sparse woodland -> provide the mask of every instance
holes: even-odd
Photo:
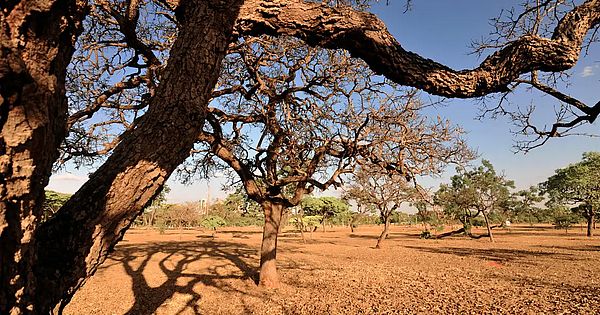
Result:
[[[478,67],[458,71],[414,53],[389,33],[384,23],[368,10],[373,1],[226,0],[215,1],[177,0],[10,0],[0,3],[0,301],[0,314],[59,314],[77,290],[96,272],[127,230],[160,193],[168,177],[175,173],[189,180],[223,170],[236,175],[249,198],[259,204],[265,219],[260,266],[261,284],[276,286],[279,281],[275,266],[277,237],[284,209],[297,206],[314,188],[340,187],[361,169],[379,168],[391,176],[399,176],[414,187],[416,176],[437,174],[448,164],[464,164],[475,155],[461,139],[462,129],[445,120],[422,116],[419,110],[428,104],[419,99],[419,91],[448,98],[494,98],[486,113],[509,116],[520,134],[516,147],[524,152],[541,145],[550,139],[571,134],[582,124],[594,123],[600,112],[600,103],[587,104],[559,89],[565,71],[571,69],[596,41],[600,15],[600,0],[574,1],[525,1],[513,11],[503,12],[492,23],[495,32],[473,48],[485,58]],[[581,163],[561,169],[540,188],[550,196],[552,210],[566,204],[587,219],[590,237],[598,209],[597,183],[580,175],[598,171],[597,153],[588,153]],[[69,164],[96,168],[87,182],[58,209],[44,204],[45,188],[53,170]],[[514,108],[508,100],[511,92],[525,87],[561,101],[554,120],[542,124],[532,123],[540,108]],[[511,202],[521,202],[520,215],[536,213],[537,202],[523,194]],[[489,214],[484,208],[476,208],[477,213]]]

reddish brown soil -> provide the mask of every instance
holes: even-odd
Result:
[[[210,233],[201,231],[167,231],[164,235],[154,231],[131,230],[98,272],[76,295],[65,311],[69,314],[416,314],[600,314],[600,238],[586,239],[579,227],[567,233],[547,227],[513,227],[510,231],[498,230],[496,244],[484,239],[477,240],[458,238],[439,240],[420,240],[418,228],[392,227],[392,232],[383,249],[373,249],[380,228],[376,227],[360,227],[353,235],[346,229],[314,233],[305,245],[298,234],[286,231],[280,239],[278,257],[280,274],[284,285],[278,289],[258,289],[253,280],[258,263],[260,229],[229,229],[213,238]]]

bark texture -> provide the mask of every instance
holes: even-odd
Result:
[[[383,241],[388,237],[389,233],[390,223],[391,225],[390,218],[388,217],[386,217],[384,225],[384,228],[377,241],[375,248],[380,249],[382,246]]]
[[[494,236],[493,238],[492,228],[490,225],[489,219],[488,216],[485,211],[481,211],[481,212],[484,217],[485,223],[486,223],[486,227],[488,234],[488,235],[490,242],[494,242]]]
[[[260,264],[259,285],[270,288],[280,287],[280,281],[276,266],[276,256],[278,233],[280,227],[283,210],[283,205],[267,201],[262,204],[265,217],[265,223],[263,229],[263,235],[260,254]]]
[[[33,0],[29,1],[1,1],[0,6],[0,314],[16,314],[38,312],[31,298],[37,289],[31,269],[36,260],[34,231],[42,215],[41,204],[44,197],[44,188],[48,181],[53,163],[57,157],[59,145],[66,133],[67,102],[65,95],[65,82],[66,68],[72,56],[76,39],[81,30],[81,22],[85,14],[85,7],[71,0]]]
[[[363,59],[373,71],[386,77],[399,84],[415,87],[440,96],[464,98],[477,97],[492,93],[507,91],[508,85],[522,74],[535,70],[548,71],[561,71],[573,67],[578,60],[582,44],[588,31],[600,23],[600,0],[588,0],[565,15],[554,31],[552,38],[544,38],[537,36],[523,36],[488,57],[477,68],[458,71],[404,49],[400,44],[389,32],[384,23],[373,14],[354,10],[348,7],[332,8],[321,2],[311,2],[300,0],[246,0],[236,26],[236,31],[240,34],[250,35],[267,34],[276,36],[285,35],[299,38],[311,45],[337,49],[346,49],[355,57]]]
[[[126,134],[122,141],[105,163],[93,174],[87,182],[52,219],[40,226],[35,236],[38,240],[37,251],[39,258],[35,273],[38,283],[36,303],[44,313],[60,302],[59,311],[63,308],[77,289],[94,273],[136,217],[158,192],[168,177],[187,156],[202,128],[207,104],[219,74],[220,67],[239,8],[241,1],[210,1],[190,0],[182,3],[177,12],[181,27],[155,97],[151,101],[147,113],[138,121],[136,129]]]

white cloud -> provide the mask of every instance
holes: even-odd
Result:
[[[76,175],[69,173],[64,173],[66,174],[54,175],[51,178],[51,180],[58,181],[75,181],[82,182],[87,180],[89,178],[86,176],[82,176]]]
[[[61,174],[51,175],[48,186],[46,188],[47,190],[51,190],[63,193],[74,193],[88,180],[88,176],[82,175],[77,175],[70,173],[65,173]]]
[[[581,74],[582,77],[586,77],[593,76],[595,74],[594,71],[595,68],[598,68],[598,66],[585,66]]]

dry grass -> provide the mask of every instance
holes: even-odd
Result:
[[[353,235],[346,229],[317,233],[304,245],[297,234],[285,231],[280,239],[278,257],[280,272],[284,285],[281,289],[269,290],[257,288],[254,282],[261,234],[259,229],[230,229],[213,239],[207,231],[169,231],[162,235],[155,231],[131,230],[98,272],[78,293],[66,310],[67,314],[411,314],[417,313],[438,314],[546,314],[551,313],[600,314],[600,238],[586,239],[578,228],[567,233],[547,227],[513,227],[511,231],[501,230],[497,232],[497,242],[492,244],[485,239],[474,240],[461,238],[438,240],[420,240],[418,228],[392,227],[391,236],[380,250],[373,249],[380,228],[376,227],[362,227]]]

